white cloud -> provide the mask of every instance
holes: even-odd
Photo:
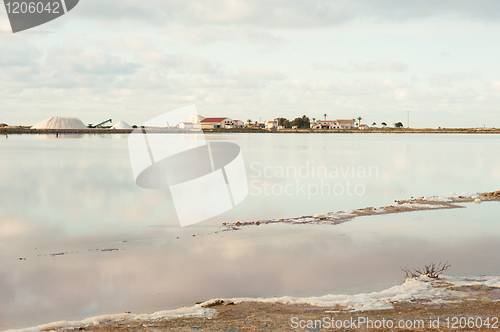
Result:
[[[386,78],[381,80],[356,79],[342,80],[331,80],[327,81],[323,80],[292,80],[290,83],[292,88],[299,91],[306,91],[327,92],[342,95],[369,95],[385,93],[405,85],[403,83],[392,80]]]
[[[0,67],[26,67],[34,65],[41,57],[42,53],[34,46],[28,43],[18,40],[11,40],[8,42],[0,43]]]
[[[361,19],[375,21],[383,20],[402,21],[438,17],[454,19],[458,18],[482,21],[486,20],[495,21],[500,17],[500,4],[494,0],[486,0],[479,2],[473,2],[462,0],[450,0],[436,1],[426,0],[415,2],[392,0],[381,0],[377,1],[363,0],[341,0],[337,1],[321,0],[291,0],[287,1],[277,0],[186,0],[182,1],[176,0],[165,1],[157,0],[151,0],[147,2],[138,2],[134,0],[111,0],[104,2],[96,0],[88,0],[79,4],[78,10],[73,14],[87,19],[98,20],[134,20],[147,22],[155,25],[166,26],[183,22],[193,26],[200,25],[233,25],[240,24],[257,26],[294,28],[303,27],[333,26]]]
[[[439,85],[446,86],[451,86],[463,82],[482,78],[484,72],[480,71],[465,71],[463,72],[441,73],[436,73],[432,75],[430,80],[434,83]]]
[[[314,62],[312,65],[315,70],[324,70],[344,72],[348,73],[351,72],[402,72],[406,71],[409,67],[409,65],[401,62],[395,61],[384,60],[370,61],[366,61],[358,60],[347,66],[339,66],[334,64],[328,63],[320,63]]]
[[[170,40],[176,43],[186,43],[192,45],[205,45],[220,42],[245,42],[260,45],[263,50],[268,51],[278,51],[282,49],[285,39],[265,30],[242,26],[224,27],[214,26],[206,27],[202,29],[194,27],[175,25],[163,29],[162,32],[168,36]]]
[[[393,61],[384,60],[372,61],[363,61],[359,60],[355,62],[354,61],[353,66],[357,71],[362,72],[402,72],[407,70],[409,66],[404,63]]]
[[[347,72],[348,70],[347,68],[335,65],[336,64],[327,63],[323,63],[313,62],[312,65],[315,70],[337,71],[342,72]]]
[[[496,92],[500,92],[500,81],[494,81],[492,82],[491,83],[491,90],[495,91]]]
[[[136,58],[146,64],[151,64],[156,67],[168,70],[172,70],[184,72],[199,73],[214,73],[218,71],[220,66],[212,64],[210,61],[202,57],[189,54],[171,54],[163,52],[150,51],[146,52],[136,53]]]
[[[233,75],[234,78],[237,78],[253,80],[265,80],[270,81],[277,80],[281,80],[285,79],[285,75],[280,71],[276,69],[272,68],[247,67],[246,67],[240,69],[238,73]]]

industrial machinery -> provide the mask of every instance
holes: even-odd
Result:
[[[110,124],[112,123],[112,119],[109,119],[107,120],[95,125],[90,125],[89,128],[103,128],[103,125],[109,122]]]

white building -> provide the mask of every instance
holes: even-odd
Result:
[[[243,128],[245,125],[243,121],[239,120],[235,120],[233,121],[234,123],[235,128]]]
[[[234,122],[232,119],[225,117],[219,117],[215,118],[205,118],[202,120],[200,122],[203,129],[209,129],[228,128],[233,128],[234,126]]]
[[[335,120],[334,127],[335,125],[335,129],[350,129],[355,128],[355,121],[353,120]]]
[[[195,128],[195,124],[191,122],[182,122],[178,124],[178,128],[183,129],[193,129]]]
[[[270,120],[265,122],[265,128],[268,129],[277,129],[278,127],[278,120],[276,119],[272,120]]]
[[[315,122],[310,124],[310,128],[315,129],[350,129],[355,128],[355,124],[354,120],[319,120]]]
[[[334,120],[319,120],[310,124],[310,128],[315,129],[333,129],[334,127]]]
[[[205,119],[206,118],[200,115],[194,114],[190,114],[189,116],[189,120],[188,122],[195,124],[199,124],[201,121]]]

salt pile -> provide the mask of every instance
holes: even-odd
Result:
[[[31,129],[87,129],[87,127],[80,119],[73,117],[51,117],[40,122],[31,127]]]
[[[123,121],[120,121],[114,125],[111,129],[133,129],[129,124]]]

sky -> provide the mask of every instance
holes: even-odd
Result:
[[[195,104],[200,114],[206,117],[226,117],[243,120],[262,121],[280,117],[293,118],[305,115],[311,118],[346,119],[362,117],[365,124],[386,122],[389,126],[400,121],[415,128],[460,127],[500,127],[499,105],[500,95],[500,2],[495,0],[470,1],[460,0],[409,1],[389,0],[117,0],[82,0],[73,10],[51,22],[16,34],[12,33],[5,8],[0,6],[0,121],[12,125],[32,125],[52,116],[76,116],[86,123],[98,123],[111,117],[115,123],[121,120],[139,125],[156,116],[183,106]]]

